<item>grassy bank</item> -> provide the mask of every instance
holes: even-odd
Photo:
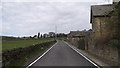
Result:
[[[54,39],[33,39],[31,40],[21,40],[7,41],[3,41],[2,44],[2,50],[9,50],[15,48],[23,47],[23,48],[28,46],[40,43],[50,41]]]
[[[36,49],[36,50],[29,53],[24,56],[21,57],[23,58],[15,60],[10,62],[7,66],[6,68],[19,68],[25,65],[25,63],[29,60],[33,58],[44,51],[52,46],[55,42],[54,42],[50,44],[42,47],[38,49]]]
[[[2,49],[2,41],[0,41],[0,52]]]

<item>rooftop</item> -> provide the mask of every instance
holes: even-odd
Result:
[[[76,37],[81,36],[86,36],[92,31],[70,31],[70,34],[69,32],[68,37],[69,37],[78,36]]]
[[[94,16],[104,16],[109,14],[109,12],[111,12],[114,8],[114,6],[110,4],[108,5],[95,5],[91,7],[93,17]]]
[[[106,4],[104,5],[95,5],[91,6],[91,22],[92,24],[93,17],[102,17],[109,16],[109,13],[114,10],[114,4]]]

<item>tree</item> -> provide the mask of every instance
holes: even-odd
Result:
[[[38,39],[40,37],[40,33],[38,33]]]
[[[41,33],[41,39],[43,37]]]
[[[92,29],[87,30],[90,31],[92,31]]]
[[[33,38],[36,38],[37,36],[38,35],[34,35]]]

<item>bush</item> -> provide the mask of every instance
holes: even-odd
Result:
[[[119,44],[120,46],[120,40],[114,39],[112,41],[111,39],[108,43],[108,45],[111,45],[115,47],[120,48]]]

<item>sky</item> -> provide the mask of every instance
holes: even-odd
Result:
[[[23,0],[16,0],[16,2],[12,1],[12,0],[7,2],[7,0],[3,0],[6,1],[1,3],[3,4],[0,4],[0,21],[2,21],[2,33],[0,35],[9,36],[28,36],[37,34],[39,31],[42,34],[50,32],[55,32],[55,27],[57,27],[57,33],[69,33],[70,31],[74,31],[78,30],[80,31],[86,29],[88,29],[87,30],[92,28],[90,22],[90,8],[91,4],[102,4],[107,2],[104,2],[70,2],[48,2],[50,1],[42,2],[33,2],[38,0],[28,0],[31,2],[29,2],[26,0],[26,2],[23,2]]]

